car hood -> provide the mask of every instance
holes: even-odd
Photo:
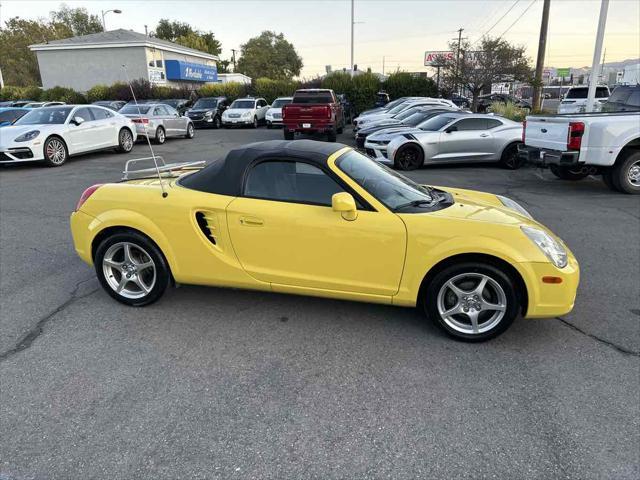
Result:
[[[267,114],[281,113],[282,112],[282,108],[280,107],[272,107],[267,110]]]
[[[369,123],[367,123],[361,130],[364,131],[369,128],[383,128],[387,126],[391,127],[397,125],[402,125],[402,122],[392,117],[388,117]]]
[[[43,132],[50,132],[52,125],[10,125],[2,127],[2,134],[0,137],[0,145],[14,144],[13,140],[23,134],[35,130],[39,130],[41,133],[38,138],[41,137]],[[23,143],[27,144],[30,142],[25,142]],[[16,144],[19,145],[20,143]]]
[[[228,113],[241,114],[249,112],[253,112],[255,110],[252,108],[236,108],[232,109],[230,108],[226,110],[225,113]]]
[[[208,108],[204,109],[191,109],[187,111],[187,113],[202,114],[207,112],[216,110],[216,108]]]
[[[359,117],[358,121],[358,125],[363,124],[367,125],[368,126],[372,124],[373,124],[373,122],[381,121],[387,119],[392,118],[393,115],[388,113],[382,113],[380,114],[374,114],[362,117]]]

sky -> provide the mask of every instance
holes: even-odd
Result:
[[[71,7],[84,7],[91,13],[101,15],[101,10],[120,9],[123,14],[106,14],[107,30],[121,28],[144,32],[144,24],[152,31],[160,18],[186,22],[202,31],[213,31],[223,47],[221,58],[231,58],[231,49],[237,49],[250,38],[265,30],[280,32],[293,44],[305,63],[300,77],[308,78],[324,73],[326,64],[337,70],[350,66],[350,0],[95,0],[75,1],[69,0],[63,3]],[[382,72],[383,62],[387,74],[398,69],[408,71],[427,71],[423,64],[424,52],[428,50],[446,50],[450,41],[458,36],[458,28],[464,28],[463,37],[475,43],[484,34],[501,36],[510,42],[525,46],[533,64],[536,56],[543,0],[355,0],[355,62],[361,70],[371,66],[373,71]],[[551,5],[545,66],[551,67],[582,67],[591,65],[601,0],[552,0]],[[607,63],[640,57],[640,0],[610,0],[604,44]],[[62,3],[56,0],[0,0],[0,23],[14,16],[30,18],[46,17]]]

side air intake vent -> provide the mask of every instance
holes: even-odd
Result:
[[[202,232],[205,236],[212,244],[216,245],[216,234],[215,221],[211,213],[200,212],[196,212],[195,216],[198,225]]]

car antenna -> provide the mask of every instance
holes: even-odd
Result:
[[[142,115],[131,83],[128,74],[125,63],[122,67],[125,73],[126,80],[132,94],[133,99],[136,107],[138,111],[138,118],[144,127],[146,135],[145,136],[149,147],[151,152],[151,156],[153,160],[158,177],[163,198],[167,198],[168,194],[165,190],[164,187],[161,174],[158,165],[157,160],[150,141],[147,129],[148,128],[145,123],[142,123]]]

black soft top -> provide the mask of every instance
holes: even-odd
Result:
[[[252,143],[232,150],[223,158],[215,161],[199,171],[180,179],[179,185],[195,190],[223,195],[236,196],[241,196],[245,172],[249,166],[264,159],[292,160],[301,159],[317,164],[321,168],[326,167],[328,157],[346,146],[339,143],[331,143],[308,140],[297,140],[291,141],[277,140]]]

